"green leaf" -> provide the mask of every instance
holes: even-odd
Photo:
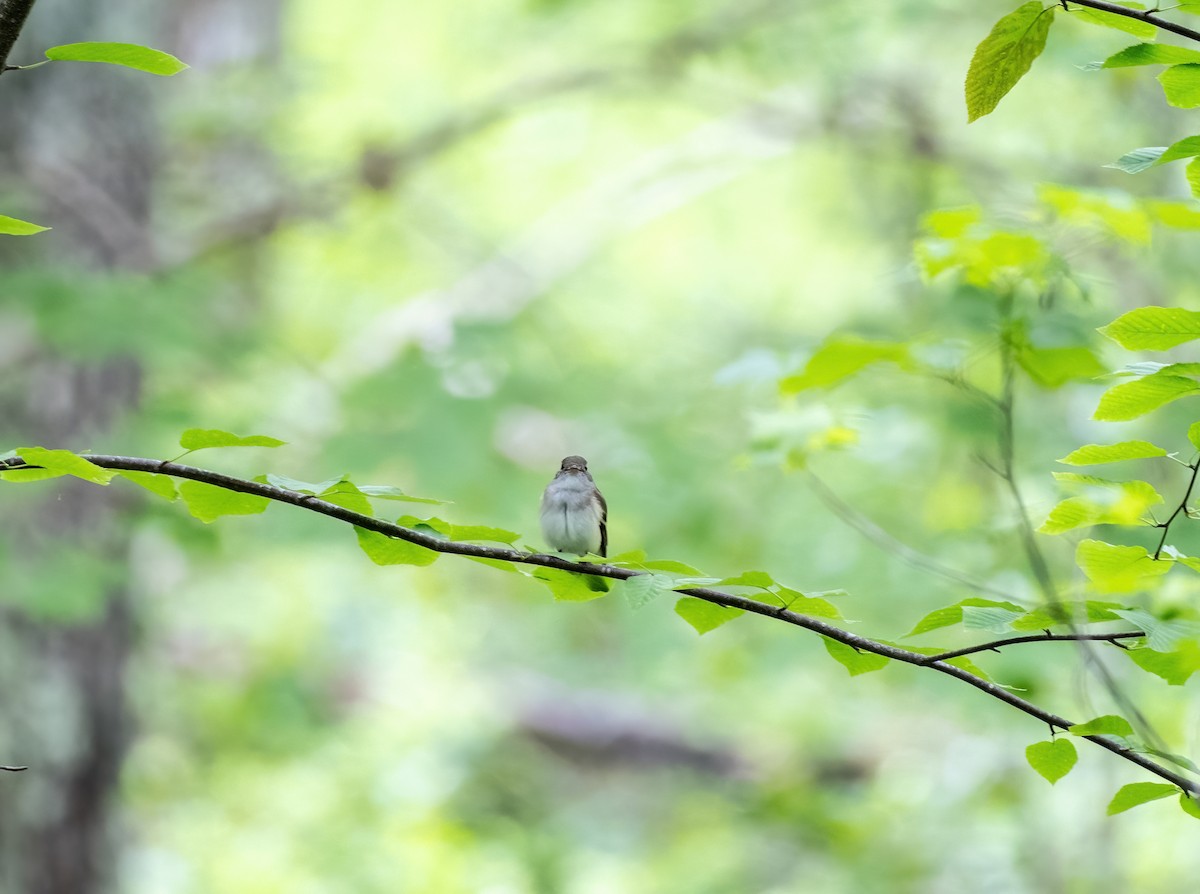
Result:
[[[1187,166],[1185,170],[1186,178],[1193,196],[1200,199],[1200,158],[1195,158]]]
[[[1072,465],[1092,465],[1109,463],[1133,459],[1166,456],[1168,451],[1147,441],[1141,440],[1131,440],[1108,445],[1093,444],[1083,446],[1057,461],[1060,463]]]
[[[389,537],[383,534],[356,526],[355,531],[360,547],[376,565],[386,565],[407,564],[421,566],[432,564],[438,557],[438,553],[425,547],[401,539]]]
[[[351,482],[343,480],[317,495],[319,499],[366,516],[373,516],[373,508],[368,498]]]
[[[788,610],[805,615],[837,621],[844,620],[840,612],[834,604],[819,596],[810,596],[786,587],[777,587],[771,592],[781,600],[781,605]]]
[[[171,76],[189,68],[186,64],[170,54],[136,44],[104,42],[82,42],[51,47],[45,51],[46,58],[56,61],[72,61],[114,64],[161,76]]]
[[[878,670],[887,665],[891,659],[873,653],[860,651],[839,641],[823,637],[824,644],[829,654],[849,671],[850,675],[854,676]]]
[[[959,656],[951,659],[946,659],[945,663],[959,667],[980,678],[990,682],[991,677],[970,660],[969,656]],[[950,650],[940,647],[920,647],[909,645],[902,645],[883,640],[879,640],[886,645],[893,645],[899,648],[904,648],[922,655],[936,655]]]
[[[1154,25],[1141,20],[1099,10],[1078,6],[1072,6],[1071,11],[1074,16],[1090,23],[1119,30],[1140,38],[1153,39],[1158,31]],[[1118,4],[1132,10],[1145,10],[1145,5],[1131,1]]]
[[[1149,200],[1144,203],[1146,208],[1159,223],[1178,229],[1200,230],[1200,208],[1196,207],[1195,203],[1179,201]]]
[[[646,605],[665,594],[673,594],[674,581],[669,576],[652,574],[642,574],[620,582],[619,588],[632,608],[637,609]]]
[[[253,480],[264,482],[283,489],[316,496],[321,495],[340,484],[349,483],[347,477],[343,476],[316,483],[303,481],[286,476],[270,473],[263,476],[257,477]]]
[[[982,210],[977,204],[955,208],[939,209],[925,215],[922,219],[922,228],[943,239],[953,239],[962,236],[973,226],[981,222],[983,217]]]
[[[520,534],[495,527],[471,525],[456,525],[435,517],[423,519],[408,515],[397,519],[397,524],[410,528],[424,526],[432,530],[440,538],[455,541],[484,541],[510,545],[520,539]]]
[[[1183,138],[1168,147],[1157,163],[1162,164],[1179,159],[1190,158],[1200,155],[1200,135]]]
[[[1115,168],[1129,174],[1137,174],[1158,164],[1167,147],[1143,147],[1129,152],[1122,156],[1115,162],[1105,167]]]
[[[174,501],[178,496],[175,481],[168,476],[152,473],[136,471],[120,470],[116,474],[169,501]]]
[[[450,501],[431,498],[416,497],[407,494],[397,487],[389,485],[358,485],[358,491],[373,499],[381,499],[405,502],[438,505],[443,505]]]
[[[584,575],[552,568],[538,567],[532,576],[545,583],[557,601],[580,602],[589,601],[603,596],[606,591],[597,588],[589,581],[590,575]]]
[[[1171,562],[1153,560],[1145,549],[1139,546],[1119,546],[1096,540],[1081,540],[1076,551],[1076,562],[1088,578],[1099,588],[1114,592],[1130,592],[1140,588],[1153,579],[1165,574],[1170,568]]]
[[[1055,472],[1054,476],[1057,480],[1085,485],[1088,495],[1068,498],[1053,508],[1045,522],[1038,529],[1041,533],[1058,534],[1078,527],[1102,524],[1131,525],[1145,524],[1144,518],[1151,507],[1163,502],[1161,495],[1146,481],[1113,481],[1092,476]]]
[[[1200,670],[1200,645],[1194,641],[1186,641],[1177,649],[1166,653],[1147,648],[1126,650],[1126,653],[1138,667],[1161,678],[1170,685],[1183,685],[1196,671]]]
[[[963,609],[967,607],[990,607],[1003,609],[1012,612],[1023,613],[1025,608],[1015,603],[991,600],[977,597],[971,597],[953,605],[937,609],[924,616],[904,638],[912,637],[929,631],[962,623],[964,618]]]
[[[1096,735],[1111,735],[1121,737],[1132,737],[1134,733],[1133,728],[1126,719],[1117,715],[1104,715],[1080,724],[1076,724],[1070,727],[1068,731],[1073,735],[1079,736]]]
[[[1103,68],[1114,68],[1164,64],[1168,65],[1192,62],[1200,62],[1200,51],[1184,47],[1155,43],[1140,43],[1128,47],[1108,57],[1103,64]]]
[[[1200,311],[1150,306],[1129,311],[1098,331],[1125,348],[1131,350],[1166,350],[1200,337]]]
[[[1031,0],[999,20],[990,33],[976,48],[966,77],[965,92],[969,123],[989,114],[1029,69],[1033,62],[1043,51],[1048,33],[1054,19],[1054,7],[1044,9],[1040,0]]]
[[[875,363],[889,362],[903,365],[909,359],[906,345],[889,342],[872,342],[849,337],[828,340],[819,347],[800,373],[786,377],[779,382],[783,394],[795,394],[807,389],[817,387],[828,388],[849,378]]]
[[[1195,763],[1185,756],[1152,748],[1146,747],[1145,752],[1177,765],[1194,773],[1200,773],[1200,768]]]
[[[0,215],[0,235],[28,236],[49,230],[50,228],[39,225],[4,215]]]
[[[1172,66],[1161,73],[1158,77],[1169,105],[1181,108],[1194,108],[1200,105],[1200,64],[1189,63]]]
[[[1060,738],[1052,740],[1034,743],[1026,748],[1026,758],[1032,768],[1053,785],[1060,779],[1066,776],[1076,764],[1078,757],[1076,748],[1069,739]]]
[[[698,632],[702,635],[744,614],[742,609],[730,608],[712,603],[693,597],[683,597],[676,603],[675,612]]]
[[[716,582],[715,586],[741,586],[767,589],[775,585],[775,581],[766,572],[756,571],[749,571],[737,576],[723,579]]]
[[[1042,606],[1030,612],[1011,624],[1015,631],[1039,631],[1051,627],[1075,622],[1080,623],[1091,623],[1118,620],[1118,616],[1114,614],[1114,610],[1125,607],[1118,603],[1089,600],[1082,602],[1062,602]]]
[[[1006,608],[988,607],[964,606],[962,610],[964,629],[984,630],[997,633],[1010,631],[1012,622],[1025,614],[1024,609],[1012,610]]]
[[[1147,645],[1150,649],[1160,652],[1170,652],[1183,640],[1200,636],[1200,625],[1190,621],[1178,620],[1163,620],[1142,609],[1114,609],[1114,613],[1147,634]]]
[[[1089,349],[1080,347],[1052,348],[1042,348],[1024,347],[1016,355],[1017,362],[1036,383],[1047,388],[1057,388],[1073,380],[1091,379],[1104,374],[1107,370]]]
[[[703,572],[685,563],[672,560],[653,560],[642,562],[638,564],[639,569],[664,571],[684,575],[699,577],[705,576]]]
[[[18,448],[16,452],[27,464],[38,466],[50,471],[73,476],[96,484],[107,485],[116,474],[114,470],[105,469],[95,465],[83,457],[64,449],[47,449],[39,447]]]
[[[1186,793],[1181,793],[1179,799],[1180,806],[1183,811],[1193,817],[1200,819],[1200,802],[1195,798]]]
[[[1142,782],[1125,785],[1118,791],[1108,806],[1107,815],[1114,815],[1148,802],[1172,796],[1180,791],[1176,785],[1161,783]]]
[[[189,429],[183,433],[180,439],[180,446],[189,451],[209,448],[226,447],[277,447],[287,443],[272,437],[260,435],[238,436],[228,432],[219,430]]]
[[[1114,386],[1102,395],[1093,418],[1100,421],[1127,421],[1138,418],[1155,409],[1181,397],[1200,391],[1200,385],[1193,379],[1179,376],[1156,374]]]
[[[210,523],[224,515],[248,515],[263,513],[271,501],[265,497],[235,491],[198,481],[185,480],[179,483],[179,493],[187,506],[190,514],[206,523]]]

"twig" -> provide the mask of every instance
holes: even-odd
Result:
[[[1188,465],[1192,472],[1187,488],[1181,501],[1166,521],[1158,525],[1163,531],[1158,545],[1153,555],[1155,561],[1159,560],[1162,551],[1168,534],[1170,525],[1181,512],[1186,512],[1186,506],[1197,480],[1197,473],[1200,468],[1200,458]]]
[[[1145,22],[1161,29],[1187,38],[1194,41],[1200,42],[1200,32],[1160,17],[1156,14],[1158,10],[1142,10],[1134,9],[1103,0],[1070,0],[1074,5],[1081,6]]]
[[[29,768],[25,766],[10,766],[0,765],[0,771],[19,772],[24,771]]]
[[[0,0],[0,74],[20,66],[9,66],[6,61],[15,43],[34,4],[35,0]]]
[[[516,549],[444,540],[379,519],[301,493],[208,470],[154,459],[108,455],[88,455],[85,459],[102,468],[156,473],[205,483],[236,492],[252,494],[306,509],[375,532],[421,546],[436,552],[491,559],[623,580],[638,576],[643,573],[615,566],[567,560],[559,556],[522,552]],[[924,667],[955,678],[1056,729],[1069,730],[1073,722],[1040,707],[991,682],[944,661],[930,661],[928,656],[857,635],[824,621],[741,596],[707,588],[686,588],[676,591],[716,605],[774,618],[842,643],[858,651],[871,653],[918,667]],[[1095,735],[1081,737],[1200,798],[1200,784],[1160,764],[1113,738]],[[0,461],[0,471],[35,467],[16,457]]]
[[[984,651],[999,651],[1001,647],[1031,642],[1066,641],[1106,641],[1116,644],[1117,640],[1145,637],[1145,631],[1128,631],[1126,632],[1085,634],[1087,633],[1053,634],[1049,633],[1026,635],[988,642],[932,655],[927,657],[928,662],[944,661]]]

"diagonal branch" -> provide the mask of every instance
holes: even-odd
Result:
[[[1082,633],[1056,634],[1048,633],[1026,635],[988,642],[928,656],[927,662],[947,661],[955,658],[986,651],[999,651],[1001,647],[1031,642],[1058,641],[1106,641],[1116,644],[1118,640],[1145,637],[1145,631],[1128,631],[1126,632],[1086,634]]]
[[[1190,465],[1192,473],[1186,490],[1182,499],[1169,518],[1158,525],[1162,530],[1160,541],[1153,555],[1154,560],[1159,560],[1167,538],[1170,526],[1179,514],[1186,511],[1186,505],[1190,497],[1197,481],[1197,474],[1200,469],[1200,458]]]
[[[1062,7],[1070,12],[1069,3],[1145,22],[1166,31],[1200,42],[1200,32],[1174,22],[1159,17],[1157,8],[1150,10],[1140,10],[1127,7],[1105,0],[1060,0]]]
[[[558,556],[523,552],[512,548],[444,540],[373,517],[358,513],[309,495],[200,468],[154,459],[108,455],[88,455],[85,459],[102,468],[154,473],[201,482],[237,492],[251,494],[302,508],[437,552],[553,568],[565,571],[625,580],[644,573],[611,565],[568,560]],[[676,591],[713,604],[765,616],[802,628],[856,649],[918,667],[931,669],[963,682],[1056,729],[1069,730],[1073,722],[1031,703],[1000,686],[945,661],[852,633],[819,619],[745,597],[703,587],[687,587]],[[1200,800],[1200,784],[1158,763],[1116,739],[1096,734],[1081,737],[1173,784]],[[0,459],[0,471],[34,467],[18,458]]]
[[[15,67],[7,65],[7,59],[24,25],[26,19],[34,4],[35,0],[0,0],[0,74]]]

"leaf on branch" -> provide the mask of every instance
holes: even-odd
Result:
[[[1172,620],[1163,620],[1140,608],[1114,610],[1114,613],[1147,634],[1147,646],[1154,651],[1163,652],[1170,652],[1182,641],[1200,636],[1200,625],[1195,622],[1176,619]]]
[[[271,437],[262,435],[238,436],[229,432],[219,430],[189,429],[183,433],[180,439],[180,446],[189,451],[211,448],[224,447],[277,447],[283,445],[287,442]]]
[[[872,342],[854,338],[845,337],[828,340],[817,349],[801,372],[784,378],[780,382],[781,391],[787,396],[815,387],[828,388],[853,376],[862,370],[876,363],[887,362],[906,365],[909,358],[908,348],[905,344],[889,342]]]
[[[770,590],[780,601],[780,606],[795,613],[837,621],[844,621],[843,616],[835,605],[822,597],[814,595],[810,596],[786,587],[778,586]]]
[[[715,586],[724,587],[734,586],[753,587],[763,589],[768,589],[775,585],[775,581],[768,573],[760,571],[747,571],[735,577],[725,578],[716,582]]]
[[[1183,685],[1196,672],[1200,669],[1200,643],[1193,641],[1184,641],[1177,650],[1164,653],[1148,648],[1126,650],[1126,655],[1140,668],[1159,677],[1172,686]]]
[[[1087,495],[1068,498],[1055,506],[1038,530],[1043,533],[1054,535],[1083,526],[1106,524],[1137,526],[1141,524],[1150,507],[1163,502],[1162,496],[1146,481],[1115,481],[1072,473],[1053,473],[1057,480],[1086,486]]]
[[[1034,770],[1053,785],[1060,779],[1066,776],[1076,764],[1078,757],[1076,748],[1069,739],[1058,738],[1053,740],[1038,742],[1027,747],[1026,752],[1027,761]]]
[[[697,631],[701,635],[711,631],[745,613],[742,609],[730,608],[712,603],[693,597],[683,597],[676,603],[675,612]]]
[[[49,228],[8,216],[0,215],[0,235],[27,236],[47,231]]]
[[[1129,174],[1136,174],[1157,165],[1168,147],[1143,147],[1129,152],[1122,156],[1115,162],[1104,167],[1117,169]]]
[[[1134,735],[1133,728],[1126,719],[1117,715],[1104,715],[1080,724],[1076,724],[1070,727],[1068,731],[1073,735],[1079,736],[1094,735],[1110,735],[1129,738]]]
[[[1152,306],[1138,308],[1122,315],[1098,331],[1126,349],[1133,350],[1166,350],[1200,337],[1200,311]]]
[[[1182,810],[1190,816],[1200,819],[1200,801],[1185,792],[1180,794],[1179,803]]]
[[[389,485],[358,485],[358,490],[370,498],[435,505],[443,505],[449,502],[444,500],[412,496],[405,493],[399,488]]]
[[[1189,63],[1170,66],[1157,77],[1163,88],[1166,99],[1170,105],[1181,108],[1194,108],[1200,105],[1200,64]]]
[[[829,654],[847,669],[851,676],[855,676],[881,669],[889,663],[891,659],[874,653],[856,650],[852,647],[841,642],[827,637],[823,637],[824,644]]]
[[[82,42],[52,47],[46,50],[45,56],[52,61],[72,61],[114,64],[161,76],[172,76],[190,67],[170,54],[144,46],[126,43],[102,42]]]
[[[437,552],[402,539],[389,537],[383,534],[356,526],[355,531],[360,546],[374,564],[387,565],[406,564],[424,566],[432,564],[439,557]]]
[[[993,111],[1001,100],[1030,68],[1033,62],[1043,51],[1049,30],[1054,20],[1054,6],[1044,9],[1040,0],[1031,0],[999,20],[990,33],[977,47],[969,67],[965,87],[969,123]]]
[[[1194,203],[1181,201],[1147,200],[1144,204],[1156,221],[1164,225],[1178,229],[1196,230],[1200,228],[1200,211]]]
[[[85,458],[65,449],[47,449],[39,447],[17,448],[16,454],[30,465],[39,466],[54,473],[70,475],[95,484],[108,485],[117,473],[113,470],[102,468],[92,463]]]
[[[583,602],[602,597],[607,590],[596,589],[589,581],[592,576],[552,568],[540,567],[534,571],[533,577],[548,585],[556,601]]]
[[[1073,623],[1092,623],[1119,620],[1113,610],[1125,608],[1119,603],[1089,600],[1082,602],[1063,602],[1041,606],[1013,622],[1012,626],[1015,631],[1040,631],[1050,627]]]
[[[989,607],[963,606],[962,611],[964,629],[984,630],[995,633],[1002,633],[1012,630],[1011,623],[1025,614],[1024,609],[1015,610],[999,607]]]
[[[211,523],[220,517],[227,515],[244,515],[261,514],[272,501],[265,497],[235,491],[198,481],[184,480],[179,485],[179,494],[183,499],[191,515],[206,523]]]
[[[1091,539],[1079,542],[1076,552],[1076,562],[1087,577],[1100,589],[1119,593],[1135,591],[1149,584],[1169,570],[1172,563],[1164,560],[1155,561],[1142,546],[1119,546]]]
[[[1079,6],[1072,6],[1071,11],[1073,15],[1092,24],[1098,25],[1122,31],[1138,38],[1153,39],[1157,33],[1156,26],[1145,21],[1100,10]],[[1144,4],[1136,2],[1122,2],[1118,4],[1132,10],[1142,11],[1146,9]]]
[[[422,527],[442,539],[465,542],[480,541],[499,543],[511,545],[520,539],[520,534],[495,527],[471,525],[456,525],[435,517],[423,519],[407,515],[398,519],[396,523],[404,527],[411,528]]]
[[[1035,383],[1046,388],[1057,388],[1071,381],[1092,379],[1105,373],[1107,369],[1088,348],[1078,347],[1047,348],[1024,347],[1016,353],[1016,361]]]
[[[673,579],[665,575],[651,574],[642,574],[619,582],[619,588],[632,608],[639,609],[665,594],[674,594],[673,587],[674,583]]]
[[[160,474],[136,471],[120,470],[117,475],[169,501],[177,500],[178,493],[174,479],[168,476]]]
[[[937,629],[963,623],[965,607],[997,608],[1016,613],[1024,613],[1025,609],[1021,606],[1011,602],[991,600],[978,597],[971,597],[953,605],[934,610],[922,618],[909,633],[905,634],[905,639]]]
[[[1190,162],[1185,169],[1185,175],[1192,194],[1195,198],[1200,198],[1200,157]]]
[[[1200,391],[1200,384],[1190,378],[1159,373],[1113,386],[1102,395],[1093,418],[1100,421],[1128,421],[1138,418],[1155,409],[1177,399]]]
[[[1108,806],[1107,815],[1114,815],[1148,802],[1172,796],[1180,791],[1176,785],[1161,783],[1141,782],[1124,785],[1116,794]]]
[[[1131,440],[1108,445],[1093,444],[1082,446],[1057,462],[1070,465],[1089,465],[1102,464],[1134,459],[1167,456],[1166,450],[1145,440]]]
[[[1140,43],[1125,48],[1109,57],[1103,62],[1102,67],[1107,69],[1126,67],[1164,64],[1168,65],[1193,62],[1200,62],[1200,51],[1185,47],[1155,43]]]

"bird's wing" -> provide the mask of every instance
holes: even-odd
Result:
[[[600,505],[601,512],[599,525],[600,527],[600,540],[599,555],[602,557],[607,557],[607,505],[605,500],[597,489],[595,495]]]

